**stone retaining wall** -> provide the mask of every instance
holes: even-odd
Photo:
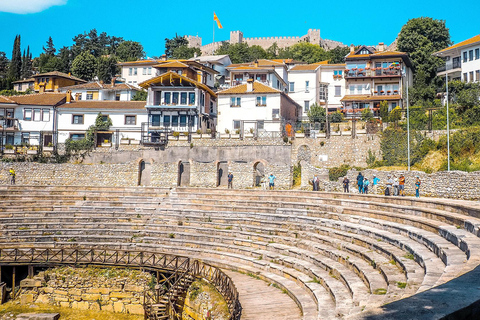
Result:
[[[21,291],[20,300],[22,304],[39,303],[83,310],[102,310],[120,313],[143,314],[143,295],[151,278],[151,274],[133,270],[124,271],[119,275],[114,274],[116,269],[103,269],[99,272],[88,272],[93,268],[79,269],[69,267],[48,270],[40,273],[32,279],[21,280]]]

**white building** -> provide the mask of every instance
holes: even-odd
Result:
[[[222,133],[228,131],[232,133],[240,132],[244,133],[248,133],[252,130],[259,131],[280,132],[283,130],[282,126],[287,123],[293,124],[297,119],[301,107],[296,103],[286,94],[283,91],[272,88],[258,81],[254,81],[251,79],[246,83],[218,92],[218,117],[217,131]]]
[[[63,104],[57,108],[58,136],[58,143],[65,143],[66,139],[78,140],[83,139],[88,128],[94,124],[99,113],[106,117],[110,118],[112,122],[112,126],[106,131],[97,133],[97,146],[108,145],[119,143],[121,139],[131,139],[137,141],[141,141],[141,124],[148,121],[148,117],[144,101],[70,101],[72,102]]]
[[[444,58],[445,62],[445,65],[438,68],[437,73],[438,76],[444,76],[448,73],[449,80],[453,80],[457,79],[466,82],[480,82],[480,34],[471,38],[437,52],[433,55]]]
[[[316,103],[325,107],[328,105],[328,110],[331,112],[341,108],[342,105],[340,100],[345,93],[345,81],[343,75],[345,64],[328,64],[328,61],[323,61],[318,63],[302,65],[296,65],[291,68],[288,73],[289,88],[288,95],[297,103],[302,106],[302,117],[306,119],[310,106]]]
[[[229,55],[211,55],[207,56],[200,56],[189,59],[211,68],[219,73],[215,77],[219,85],[224,84],[226,79],[228,75],[228,70],[225,68],[232,64]]]
[[[260,82],[266,85],[281,91],[287,92],[288,74],[287,64],[272,60],[260,59],[253,62],[236,64],[232,64],[226,68],[229,72],[229,76],[225,84],[224,89],[246,83],[250,79]]]
[[[138,88],[139,87],[124,83],[117,83],[114,78],[111,83],[106,84],[101,82],[90,82],[82,84],[66,87],[59,89],[60,92],[66,92],[70,90],[75,100],[89,100],[100,101],[104,100],[117,101],[130,101],[137,92],[142,90]]]

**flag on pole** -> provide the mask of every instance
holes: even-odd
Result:
[[[222,29],[223,28],[216,14],[215,13],[214,11],[214,21],[216,21],[219,29]]]

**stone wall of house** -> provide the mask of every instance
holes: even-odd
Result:
[[[23,304],[39,303],[83,310],[101,310],[120,313],[139,314],[144,314],[143,303],[144,292],[147,288],[152,276],[148,273],[125,269],[120,272],[116,269],[78,268],[67,267],[51,269],[41,272],[32,279],[25,279],[21,281],[20,287],[21,293],[19,301]]]

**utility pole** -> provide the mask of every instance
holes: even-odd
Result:
[[[449,122],[449,98],[448,93],[449,95],[448,88],[448,72],[446,72],[446,99],[447,123],[447,166],[447,170],[450,171],[450,141]]]
[[[328,89],[329,83],[325,83],[327,84],[323,84],[322,88],[324,92],[325,96],[325,107],[326,113],[325,126],[325,130],[326,138],[330,138],[330,132],[328,114]]]
[[[408,78],[408,74],[406,77],[406,86],[407,112],[407,141],[408,163],[408,171],[410,171],[410,163],[411,165],[410,156],[410,135],[409,116],[409,98],[408,91],[409,87]]]

